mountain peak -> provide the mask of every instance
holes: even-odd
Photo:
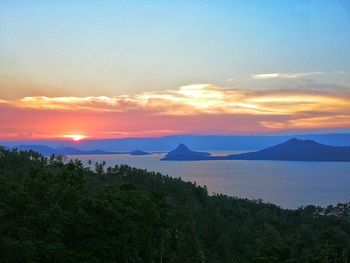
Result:
[[[189,149],[185,144],[181,143],[180,143],[175,150],[189,150]]]
[[[285,144],[295,144],[300,145],[298,144],[309,145],[320,145],[319,143],[313,140],[307,140],[301,139],[293,138],[289,140],[284,143]]]

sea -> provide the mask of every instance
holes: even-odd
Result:
[[[283,208],[294,209],[311,204],[325,207],[330,204],[335,205],[338,203],[350,202],[350,162],[313,162],[291,161],[254,161],[232,160],[188,161],[159,161],[164,157],[165,153],[155,153],[150,155],[136,156],[132,156],[127,154],[113,155],[92,155],[70,156],[68,158],[81,160],[86,166],[89,160],[96,162],[106,161],[106,166],[113,166],[117,164],[126,164],[130,166],[158,172],[174,177],[180,177],[185,181],[195,182],[199,185],[207,187],[209,194],[218,193],[242,198],[262,200],[267,203],[275,204]],[[233,152],[211,152],[215,155],[225,155]]]

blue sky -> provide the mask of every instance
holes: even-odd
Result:
[[[256,83],[249,78],[251,74],[278,72],[325,72],[330,73],[323,80],[343,84],[349,81],[348,76],[333,76],[335,72],[349,73],[350,67],[350,4],[346,1],[2,1],[0,15],[0,53],[1,57],[0,70],[9,80],[21,78],[39,87],[37,89],[49,95],[55,95],[54,87],[61,87],[61,94],[78,93],[88,95],[116,95],[174,88],[188,83],[213,83],[219,85],[232,85],[227,79],[236,79],[235,86],[250,88],[260,87],[262,83]]]

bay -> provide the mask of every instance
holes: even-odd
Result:
[[[141,156],[132,156],[131,155],[95,155],[73,156],[67,157],[80,159],[86,166],[89,160],[96,162],[106,161],[106,166],[111,166],[125,164],[135,167],[158,172],[174,177],[180,177],[184,180],[194,182],[202,186],[206,185],[210,194],[215,193],[220,193],[242,198],[255,199],[263,199],[264,202],[269,202],[285,208],[293,209],[310,204],[324,206],[341,202],[346,202],[350,201],[350,163],[342,162],[310,162],[288,161],[243,161],[239,160],[235,161],[230,160],[214,161],[159,161],[165,154],[156,154]],[[215,155],[224,155],[228,152],[216,152]]]

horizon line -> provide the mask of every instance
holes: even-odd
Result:
[[[199,137],[208,137],[212,136],[221,137],[286,137],[299,136],[322,135],[350,135],[350,131],[346,131],[342,132],[316,132],[304,133],[300,132],[292,133],[277,133],[273,134],[271,133],[249,134],[178,134],[158,136],[153,136],[131,137],[127,137],[105,138],[95,138],[87,136],[86,138],[76,141],[72,139],[59,137],[51,138],[31,138],[15,139],[11,138],[7,139],[0,138],[0,142],[18,142],[22,141],[26,142],[33,141],[47,141],[51,142],[55,141],[70,142],[75,144],[79,144],[83,142],[90,141],[103,141],[116,140],[139,139],[157,139],[173,137],[182,137],[186,136]]]

